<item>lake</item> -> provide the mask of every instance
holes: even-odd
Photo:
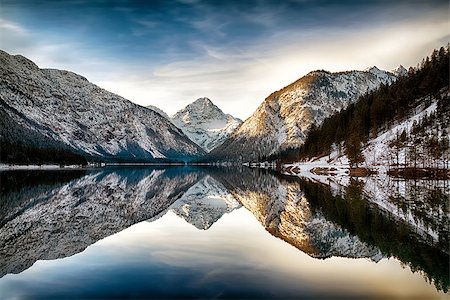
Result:
[[[361,178],[316,176],[305,178],[282,175],[267,170],[243,168],[202,168],[187,167],[125,167],[85,170],[25,171],[1,171],[0,250],[0,291],[2,299],[121,298],[216,298],[220,299],[291,298],[299,299],[388,298],[447,299],[449,286],[449,181],[407,180],[380,176]]]

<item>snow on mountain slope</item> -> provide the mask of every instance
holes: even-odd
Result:
[[[172,118],[172,122],[177,126],[194,142],[208,152],[223,143],[223,142],[243,121],[223,112],[207,98],[200,98],[195,101],[176,113]]]
[[[422,168],[447,168],[450,164],[450,150],[449,146],[450,134],[450,112],[445,104],[450,102],[450,94],[448,88],[444,88],[438,97],[425,97],[417,99],[412,113],[401,118],[396,118],[389,127],[383,129],[363,144],[362,151],[364,158],[361,166],[375,169],[380,173],[386,173],[387,168],[417,167]],[[301,162],[289,165],[297,168],[302,172],[307,172],[314,168],[338,168],[349,169],[348,159],[344,153],[339,154],[337,149],[328,155],[317,158],[313,158],[308,162]],[[439,151],[434,151],[433,142],[440,144]]]
[[[13,56],[0,50],[0,104],[13,119],[20,125],[38,132],[52,139],[63,143],[88,155],[104,159],[147,160],[158,158],[181,159],[198,156],[204,153],[198,146],[191,141],[176,127],[170,122],[159,114],[131,102],[115,94],[109,92],[91,83],[85,78],[72,72],[52,69],[39,69],[34,63],[22,56],[18,55]]]
[[[358,97],[370,90],[377,88],[380,84],[393,82],[396,78],[394,74],[372,67],[365,71],[353,71],[334,73],[323,71],[313,71],[286,87],[272,94],[264,100],[252,116],[245,121],[224,143],[213,151],[209,157],[213,159],[228,159],[245,161],[258,159],[260,157],[269,155],[290,147],[299,147],[304,141],[309,128],[314,122],[317,126],[327,117],[345,108],[351,103],[356,101]]]
[[[395,122],[393,126],[389,129],[381,132],[374,138],[370,140],[364,145],[363,154],[365,158],[365,164],[368,166],[387,166],[394,165],[403,167],[415,165],[419,167],[437,167],[444,168],[450,166],[450,151],[449,147],[450,133],[450,112],[444,108],[438,111],[439,104],[439,100],[433,98],[431,99],[420,99],[414,113],[402,120]],[[430,144],[434,138],[441,145],[447,145],[447,149],[437,153],[430,148]],[[440,97],[442,99],[446,98],[448,103],[450,97],[450,93],[447,89]],[[402,133],[405,134],[405,140],[402,141],[401,137]],[[428,124],[424,124],[424,120],[428,120]],[[424,127],[420,130],[420,126]]]
[[[169,115],[161,109],[157,107],[152,105],[150,105],[146,106],[146,107],[158,113],[165,118],[170,121],[171,121],[171,119]]]
[[[448,205],[450,181],[445,179],[433,180],[427,177],[410,179],[388,175],[389,170],[408,167],[427,168],[446,168],[450,163],[450,149],[447,144],[450,139],[450,113],[448,106],[450,95],[448,88],[444,88],[439,96],[418,98],[411,113],[401,118],[395,118],[390,127],[382,130],[373,137],[363,144],[362,153],[365,159],[361,166],[376,170],[378,174],[365,177],[359,177],[358,180],[361,184],[361,190],[369,201],[388,214],[409,227],[424,240],[440,243],[448,236],[448,230],[443,232],[441,228],[448,228],[449,216]],[[347,156],[338,154],[337,150],[328,155],[318,158],[314,158],[310,161],[284,165],[284,174],[294,174],[312,181],[320,182],[329,186],[334,195],[345,195],[354,178],[350,179],[348,172],[349,166]],[[433,141],[441,145],[441,151],[437,151],[431,146]],[[313,169],[334,170],[329,172],[317,173]]]
[[[169,208],[182,218],[199,229],[206,230],[209,228],[226,213],[229,213],[235,209],[236,209],[242,206],[228,191],[222,184],[211,177],[212,176],[207,175],[193,186],[178,200]]]

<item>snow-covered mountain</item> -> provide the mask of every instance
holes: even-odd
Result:
[[[318,125],[327,117],[345,108],[363,94],[378,87],[382,83],[389,83],[394,81],[397,77],[392,73],[380,70],[374,66],[364,71],[351,71],[335,73],[324,71],[313,71],[286,87],[273,93],[265,99],[252,116],[245,121],[223,144],[211,152],[209,158],[214,159],[245,160],[255,160],[261,157],[269,155],[290,147],[298,147],[304,142],[308,130],[313,123]]]
[[[22,56],[18,55],[13,56],[0,50],[0,107],[17,125],[59,142],[63,143],[71,148],[88,156],[109,160],[121,159],[126,160],[187,159],[204,154],[203,150],[190,140],[175,126],[165,118],[153,111],[133,103],[117,95],[109,92],[91,83],[85,78],[72,72],[52,69],[40,69],[33,62]]]
[[[225,113],[215,105],[207,98],[200,98],[179,111],[171,118],[172,122],[178,127],[194,142],[208,152],[223,143],[223,142],[243,121]]]
[[[228,191],[222,184],[207,174],[206,176],[199,181],[183,194],[184,195],[169,208],[179,216],[183,218],[189,223],[202,230],[206,230],[210,227],[226,213],[229,213],[234,210],[241,207],[241,205]]]

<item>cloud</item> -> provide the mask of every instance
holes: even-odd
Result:
[[[3,30],[10,31],[16,34],[22,35],[26,33],[25,29],[18,25],[12,22],[7,21],[3,19],[0,19],[0,29]]]
[[[198,97],[208,96],[227,112],[242,118],[247,118],[270,93],[287,85],[310,71],[317,69],[326,69],[332,71],[341,71],[351,69],[363,69],[369,66],[376,65],[384,69],[391,69],[401,64],[405,66],[415,65],[434,48],[442,45],[442,40],[448,39],[447,28],[449,22],[441,18],[432,22],[428,19],[394,23],[374,27],[336,30],[331,32],[326,29],[318,29],[307,34],[292,31],[278,34],[272,39],[260,41],[234,48],[221,48],[204,43],[196,45],[204,50],[202,55],[192,60],[178,61],[155,67],[152,73],[146,75],[145,85],[131,83],[122,89],[129,97],[142,104],[152,104],[162,108],[171,114]],[[110,83],[106,85],[112,89],[114,84]],[[121,89],[117,87],[117,93],[123,93]]]
[[[39,66],[66,69],[79,73],[95,83],[132,101],[142,105],[155,105],[172,114],[197,98],[207,96],[225,111],[243,119],[249,116],[270,93],[287,85],[312,70],[321,69],[340,71],[351,69],[362,69],[374,65],[384,69],[391,69],[400,64],[407,66],[416,64],[435,48],[447,43],[449,39],[447,10],[443,10],[436,6],[431,9],[407,9],[403,6],[374,11],[371,15],[362,17],[360,10],[340,16],[331,15],[324,19],[316,18],[318,14],[322,17],[332,10],[329,6],[310,14],[313,8],[305,7],[308,14],[301,10],[289,11],[289,6],[260,4],[232,7],[208,6],[204,2],[184,3],[181,8],[172,5],[166,10],[120,7],[113,10],[121,16],[117,24],[111,16],[103,24],[100,14],[94,23],[80,34],[65,28],[26,26],[24,22],[0,19],[0,32],[3,49],[13,54],[20,53],[36,62]],[[310,2],[299,2],[304,6]]]

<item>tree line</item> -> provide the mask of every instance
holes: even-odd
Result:
[[[7,107],[4,101],[0,99],[0,162],[8,164],[52,164],[71,165],[69,164],[83,165],[87,164],[86,157],[61,142],[53,140],[43,135],[36,131],[27,128],[17,123],[10,117],[6,111]]]

